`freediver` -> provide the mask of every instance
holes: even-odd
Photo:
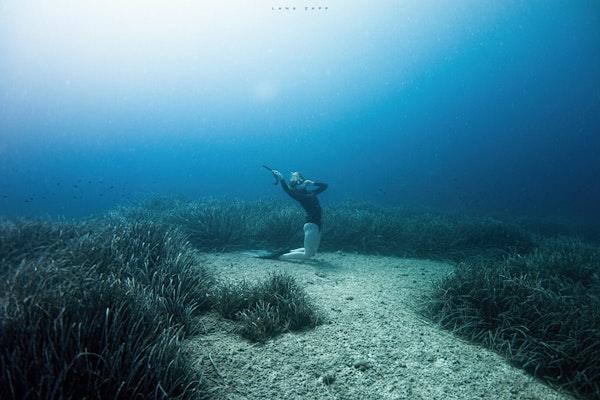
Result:
[[[276,179],[275,185],[279,181],[283,189],[290,197],[299,202],[306,212],[305,223],[303,227],[304,233],[304,247],[292,250],[280,256],[281,259],[308,259],[315,255],[320,245],[322,224],[322,211],[319,200],[317,196],[329,187],[326,183],[315,182],[304,178],[299,172],[292,172],[289,182],[289,186],[285,181],[283,176],[278,170],[270,170]]]

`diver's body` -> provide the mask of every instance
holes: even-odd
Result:
[[[317,195],[321,193],[328,188],[327,184],[304,179],[300,173],[296,172],[292,173],[289,186],[285,181],[282,174],[274,170],[273,173],[281,183],[283,190],[303,207],[307,214],[305,220],[304,229],[304,247],[292,250],[282,255],[281,259],[307,259],[315,255],[319,246],[321,237],[322,217],[322,210]],[[311,187],[310,191],[307,187]]]

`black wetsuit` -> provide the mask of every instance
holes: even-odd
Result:
[[[281,185],[285,192],[291,197],[300,203],[307,213],[305,221],[308,223],[315,223],[321,231],[322,219],[322,210],[317,195],[321,193],[328,188],[328,184],[315,182],[312,186],[316,186],[316,189],[310,191],[305,189],[301,190],[291,190],[288,186],[286,182],[282,180]]]

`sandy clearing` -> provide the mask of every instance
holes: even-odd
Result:
[[[312,262],[273,261],[249,258],[239,254],[203,254],[204,264],[219,276],[237,280],[264,280],[271,272],[282,271],[293,275],[324,313],[326,322],[312,330],[284,334],[263,344],[254,344],[244,340],[235,331],[235,325],[212,314],[201,317],[206,333],[191,339],[185,344],[196,365],[213,388],[212,399],[430,399],[570,399],[510,365],[499,355],[461,340],[419,316],[415,310],[419,296],[437,278],[451,271],[451,265],[431,261],[338,253],[320,253]]]

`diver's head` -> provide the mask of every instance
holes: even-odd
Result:
[[[290,179],[290,188],[294,190],[304,190],[306,186],[304,177],[298,172],[292,172]]]

